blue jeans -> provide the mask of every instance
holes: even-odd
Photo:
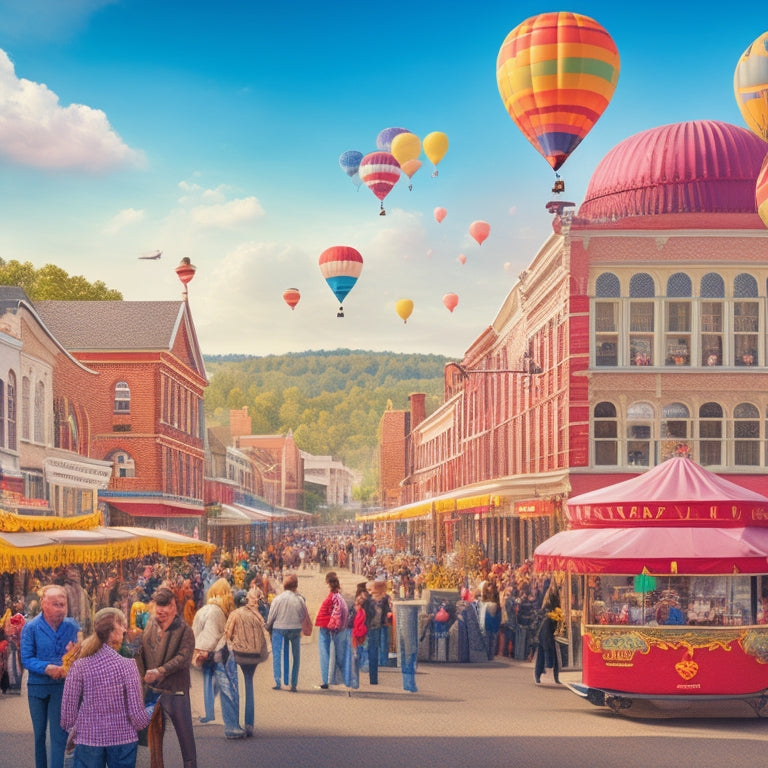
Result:
[[[112,768],[135,768],[138,741],[125,744],[106,746],[76,745],[74,755],[74,768]]]
[[[389,666],[389,660],[390,634],[391,630],[389,626],[383,626],[380,631],[379,652],[379,657],[378,662],[379,666]]]
[[[382,632],[382,627],[377,628],[372,628],[368,630],[367,642],[368,646],[368,661],[369,681],[371,685],[378,684],[379,651]]]
[[[211,721],[215,719],[215,709],[214,705],[215,699],[214,672],[214,668],[212,664],[205,663],[202,668],[203,681],[204,715],[205,720]]]
[[[233,654],[229,653],[226,663],[216,662],[214,668],[214,687],[219,693],[225,730],[225,734],[236,734],[242,732],[239,722],[239,695],[237,669]]]
[[[254,714],[255,710],[253,680],[256,668],[256,664],[239,665],[243,675],[244,681],[245,702],[244,721],[244,725],[253,727],[254,723]]]
[[[334,655],[334,672],[340,672],[346,686],[351,684],[349,664],[345,664],[347,657],[347,647],[349,640],[349,634],[347,630],[331,631],[323,627],[319,627],[318,646],[322,684],[328,685],[330,677],[331,648],[333,645]]]
[[[46,744],[46,730],[50,733],[50,768],[62,768],[66,743],[68,734],[60,725],[61,705],[64,685],[58,684],[52,685],[34,685],[28,686],[28,704],[33,727],[35,750],[35,768],[48,768],[48,760]]]
[[[273,674],[276,685],[281,685],[281,664],[283,664],[283,684],[289,685],[289,669],[290,671],[290,686],[297,687],[300,662],[300,651],[301,629],[282,629],[272,628],[272,648]],[[290,649],[293,665],[291,670],[288,655]]]

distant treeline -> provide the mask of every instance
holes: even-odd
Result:
[[[292,430],[296,443],[302,450],[319,455],[330,455],[364,474],[363,486],[371,490],[376,487],[378,474],[378,427],[383,413],[390,404],[393,409],[408,409],[408,395],[418,392],[425,393],[428,414],[437,408],[443,398],[443,370],[448,358],[436,355],[388,353],[341,349],[330,351],[311,351],[259,357],[243,355],[205,355],[205,362],[210,382],[204,397],[208,425],[228,425],[230,410],[248,406],[254,434],[279,434]]]

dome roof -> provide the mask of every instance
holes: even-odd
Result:
[[[644,131],[624,140],[607,153],[592,175],[578,217],[583,220],[598,221],[613,221],[627,217],[687,213],[756,213],[755,186],[762,162],[768,151],[768,144],[746,129],[723,122],[703,120],[671,124]]]

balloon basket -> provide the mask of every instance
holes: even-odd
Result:
[[[337,318],[341,317],[342,318],[344,317],[343,306],[340,306],[336,316],[337,316]]]

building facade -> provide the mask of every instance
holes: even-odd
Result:
[[[404,435],[408,447],[401,452],[407,464],[397,508],[379,513],[379,523],[409,527],[411,545],[423,548],[425,540],[443,552],[457,541],[478,541],[494,559],[518,562],[531,555],[536,544],[565,525],[561,513],[563,498],[625,479],[682,452],[712,470],[765,495],[768,491],[768,376],[766,338],[768,315],[768,232],[756,212],[755,182],[768,146],[747,130],[714,121],[695,121],[656,128],[629,138],[610,151],[596,168],[577,214],[570,203],[553,203],[553,232],[512,288],[492,321],[459,362],[446,365],[444,405]]]

